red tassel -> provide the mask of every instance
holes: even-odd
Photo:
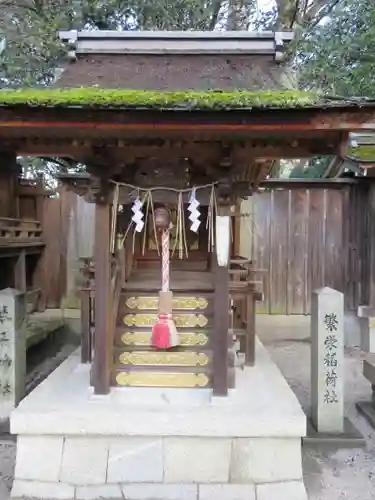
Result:
[[[167,349],[171,347],[171,335],[170,328],[168,320],[169,320],[169,315],[165,314],[159,314],[156,322],[152,330],[152,344],[155,348],[162,349]]]

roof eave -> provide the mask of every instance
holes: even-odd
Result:
[[[141,31],[128,32],[110,31],[102,31],[62,31],[58,34],[61,40],[69,45],[70,57],[75,59],[76,55],[93,54],[201,54],[274,55],[276,61],[282,60],[285,46],[294,38],[293,32],[238,32],[234,31],[224,32],[215,32]]]

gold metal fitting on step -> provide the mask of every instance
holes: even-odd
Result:
[[[173,314],[173,319],[175,323],[177,328],[191,328],[198,327],[202,328],[208,325],[208,321],[207,317],[201,314],[191,314],[187,313],[185,314]],[[124,325],[131,327],[152,327],[157,319],[157,314],[152,313],[148,314],[126,314],[123,319]]]
[[[116,383],[121,386],[146,387],[170,387],[191,388],[198,387],[202,388],[207,386],[209,382],[209,379],[207,375],[203,373],[179,373],[163,372],[165,373],[157,372],[140,372],[121,372],[116,375]]]
[[[206,366],[209,362],[209,358],[205,353],[189,352],[188,351],[182,352],[156,352],[140,351],[134,352],[124,352],[120,354],[119,359],[120,363],[127,365],[145,366],[146,365],[177,366]]]
[[[173,296],[172,305],[173,309],[188,310],[205,310],[208,306],[208,302],[205,298],[201,297],[177,297]],[[158,310],[158,297],[142,296],[137,297],[129,297],[126,301],[126,305],[129,309],[146,310]]]
[[[121,336],[121,342],[128,346],[151,346],[151,331],[149,332],[124,332]],[[184,347],[197,346],[204,346],[208,344],[209,338],[207,334],[201,333],[185,333],[183,332],[179,334],[180,340],[180,346]]]

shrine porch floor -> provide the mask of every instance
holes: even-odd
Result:
[[[17,457],[12,497],[56,498],[60,500],[106,498],[124,498],[130,500],[256,500],[307,500],[302,477],[301,450],[301,437],[305,435],[306,425],[305,416],[294,394],[261,343],[257,342],[257,362],[253,368],[238,369],[236,387],[227,398],[214,398],[209,390],[115,388],[108,396],[94,396],[89,386],[89,367],[80,364],[78,351],[72,355],[22,402],[11,416],[11,431],[17,435]]]
[[[173,270],[172,271],[170,277],[170,289],[175,292],[180,291],[186,292],[193,291],[213,291],[213,276],[211,272],[207,271]],[[153,291],[159,291],[161,288],[161,275],[160,270],[143,270],[134,269],[129,279],[124,288],[126,290],[138,291],[142,290]]]

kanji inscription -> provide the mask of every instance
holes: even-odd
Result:
[[[12,320],[11,315],[10,317],[8,306],[0,303],[0,396],[7,397],[12,395],[12,385],[11,381],[12,375],[11,370],[13,362],[11,354],[12,350],[10,344],[10,337],[7,328]]]
[[[343,371],[344,365],[344,298],[343,293],[328,287],[313,291],[311,303],[311,416],[314,427],[318,432],[327,433],[342,433],[344,428],[344,375]]]
[[[336,313],[327,313],[324,318],[324,324],[328,334],[324,341],[324,356],[325,378],[325,384],[324,403],[329,404],[335,404],[340,402],[336,391],[337,379],[337,371],[338,363],[337,355],[338,341],[337,334],[333,333],[338,331],[339,324]]]
[[[324,323],[326,326],[327,331],[331,332],[330,333],[338,331],[337,330],[338,326],[338,322],[337,315],[333,313],[328,313],[330,314],[326,314],[324,319]]]

